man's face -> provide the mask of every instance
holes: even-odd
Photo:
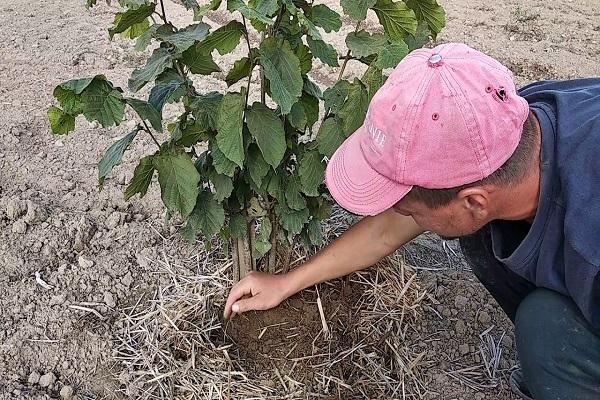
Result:
[[[447,205],[437,208],[430,208],[422,202],[407,197],[397,203],[392,207],[395,211],[403,215],[412,217],[418,225],[424,229],[435,233],[446,239],[454,238],[471,234],[482,228],[489,221],[478,218],[464,203],[465,199],[457,199],[452,201]]]

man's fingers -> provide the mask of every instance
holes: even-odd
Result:
[[[240,314],[248,311],[257,310],[263,310],[266,308],[264,304],[261,304],[261,295],[256,295],[256,296],[245,298],[239,300],[232,305],[232,311],[237,314]]]
[[[227,320],[230,316],[232,311],[232,305],[238,300],[245,295],[251,295],[251,282],[247,279],[243,279],[234,286],[229,294],[225,307],[224,312],[224,316]],[[233,310],[234,313],[238,311]]]

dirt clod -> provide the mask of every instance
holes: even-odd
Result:
[[[59,393],[62,400],[70,400],[73,396],[73,388],[70,386],[63,386]]]
[[[53,372],[50,372],[43,375],[39,378],[39,385],[42,387],[49,387],[55,383],[57,379]]]

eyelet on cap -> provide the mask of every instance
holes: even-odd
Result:
[[[437,67],[442,65],[443,64],[443,60],[441,55],[439,54],[432,54],[428,60],[428,65],[432,67]]]
[[[485,90],[487,93],[491,93],[493,89],[491,85],[487,85],[489,86],[486,86]]]
[[[437,120],[439,119],[439,114],[436,112],[432,114],[432,120],[436,121]]]
[[[396,106],[395,103],[392,107],[392,111],[395,111],[396,110]]]

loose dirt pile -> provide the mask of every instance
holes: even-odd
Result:
[[[165,227],[158,190],[152,188],[145,199],[124,203],[121,195],[137,159],[151,150],[152,143],[136,142],[102,192],[96,191],[96,165],[105,149],[128,130],[128,124],[109,131],[80,120],[75,134],[57,139],[50,135],[45,115],[55,85],[67,79],[103,73],[124,88],[130,72],[146,58],[132,51],[131,44],[120,39],[110,42],[105,31],[112,21],[113,9],[103,5],[87,12],[83,6],[66,0],[51,1],[25,0],[0,4],[2,46],[0,52],[0,399],[97,398],[120,396],[136,381],[119,358],[120,338],[128,328],[123,312],[135,306],[148,310],[160,288],[172,287],[174,281],[159,262],[175,265],[180,280],[211,276],[225,264],[219,257],[206,257],[202,245],[188,246],[179,239],[174,225]],[[408,263],[417,269],[419,285],[428,292],[414,321],[407,326],[402,348],[423,356],[418,361],[420,378],[433,399],[510,399],[505,382],[508,370],[516,364],[510,323],[466,268],[454,243],[443,247],[439,239],[424,237],[402,251]],[[447,12],[447,26],[439,41],[463,41],[492,55],[512,68],[520,85],[534,80],[599,75],[600,17],[595,0],[521,2],[514,0],[494,1],[441,1]],[[260,378],[268,362],[260,353],[280,357],[279,344],[292,348],[274,333],[294,334],[285,330],[288,325],[310,323],[301,333],[305,338],[289,356],[293,358],[314,351],[307,341],[322,332],[321,317],[316,318],[315,293],[307,291],[291,300],[281,311],[247,315],[215,333],[207,333],[203,343],[223,344],[232,360],[257,379],[245,383],[267,387],[282,385],[276,373]],[[357,283],[346,283],[352,294],[339,301],[344,285],[341,280],[334,286],[321,286],[320,296],[340,353],[364,331],[352,327],[353,318],[341,318],[356,306]],[[333,69],[318,65],[312,74],[316,82],[329,85],[335,77]],[[224,270],[213,297],[217,307],[229,286]],[[325,373],[354,384],[359,399],[361,384],[332,367]],[[307,368],[305,376],[323,381],[321,388],[343,387],[342,383],[317,377]],[[283,383],[293,389],[286,377],[289,360],[276,361]],[[277,321],[290,323],[267,329],[261,338],[273,344],[267,348],[257,339],[264,327]],[[182,21],[184,10],[167,2],[169,14]],[[219,81],[211,77],[202,82],[207,91],[221,88]],[[414,393],[420,386],[407,378],[405,391]],[[208,23],[221,24],[225,14],[217,12]],[[374,358],[376,365],[390,366],[390,360]],[[210,325],[217,326],[219,313],[215,310]],[[336,40],[338,49],[345,48],[342,38]],[[241,335],[246,328],[253,336]],[[352,66],[349,76],[358,71]]]

